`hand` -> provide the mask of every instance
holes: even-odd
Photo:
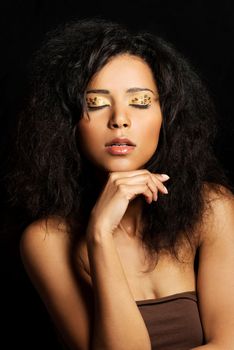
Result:
[[[148,203],[150,204],[153,200],[156,201],[158,196],[158,191],[164,194],[169,193],[163,183],[163,182],[168,180],[169,176],[162,174],[154,174],[144,169],[140,170],[124,172],[113,172],[109,174],[108,180],[91,213],[89,224],[87,230],[87,236],[94,234],[96,231],[109,234],[114,232],[126,211],[130,201],[139,195],[143,195]]]

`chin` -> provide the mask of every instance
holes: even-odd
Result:
[[[140,162],[139,160],[141,159],[135,159],[131,159],[128,157],[121,156],[123,157],[119,158],[121,157],[117,157],[110,159],[103,159],[103,161],[94,163],[96,167],[100,170],[106,172],[104,173],[115,172],[133,171],[137,170],[144,169],[149,157],[145,157],[145,162],[142,158]]]

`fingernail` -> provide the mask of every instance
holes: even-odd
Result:
[[[168,191],[166,187],[164,185],[164,193],[168,194]]]
[[[151,199],[148,197],[146,197],[146,201],[149,205],[151,203]]]
[[[168,180],[170,177],[166,174],[161,174],[162,177],[166,180]]]

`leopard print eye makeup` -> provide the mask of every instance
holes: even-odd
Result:
[[[88,108],[95,108],[107,106],[110,106],[110,103],[108,99],[104,97],[100,96],[87,96],[86,99],[86,103]]]
[[[150,106],[152,104],[152,100],[151,96],[150,96],[147,94],[142,94],[144,95],[134,96],[136,97],[131,97],[129,100],[129,105],[134,106]]]
[[[86,99],[86,104],[88,109],[91,110],[100,109],[104,107],[111,106],[112,104],[109,98],[104,96],[99,96],[91,94],[92,95],[87,94]],[[131,106],[138,108],[147,108],[151,106],[152,102],[152,98],[149,94],[140,92],[142,93],[131,95],[128,99],[128,105]]]

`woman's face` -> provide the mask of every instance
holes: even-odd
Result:
[[[107,172],[126,171],[141,169],[153,155],[158,145],[159,135],[162,122],[162,115],[159,103],[159,98],[157,89],[151,69],[142,59],[136,56],[124,54],[115,57],[110,61],[93,77],[88,85],[86,92],[86,102],[87,110],[77,125],[79,138],[79,143],[82,151],[91,162],[97,167]]]

